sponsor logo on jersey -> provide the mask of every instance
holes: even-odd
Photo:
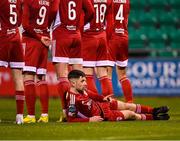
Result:
[[[10,4],[11,3],[17,3],[17,0],[8,0]]]
[[[126,0],[113,0],[114,3],[126,3]]]
[[[49,6],[49,4],[50,6],[49,1],[43,0],[39,0],[39,5],[44,5]]]

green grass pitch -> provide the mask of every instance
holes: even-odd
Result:
[[[136,97],[134,102],[153,106],[168,105],[170,109],[169,113],[171,117],[169,121],[130,121],[112,122],[90,123],[57,123],[56,121],[58,120],[60,111],[60,104],[59,99],[50,99],[49,106],[49,117],[50,122],[46,124],[40,123],[31,124],[17,125],[13,123],[15,119],[15,100],[6,98],[0,98],[0,140],[15,140],[13,139],[20,140],[80,140],[78,139],[85,140],[121,140],[119,139],[126,140],[151,140],[155,139],[160,140],[167,140],[180,139],[180,97],[152,97],[148,98]],[[36,117],[38,120],[40,113],[40,108],[39,99],[36,102]]]

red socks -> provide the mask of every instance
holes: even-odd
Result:
[[[153,120],[153,115],[151,114],[141,114],[141,120]]]
[[[133,101],[133,97],[132,88],[130,80],[126,77],[123,77],[123,78],[119,80],[121,84],[123,93],[125,98],[126,102],[132,103]]]
[[[94,77],[93,75],[86,75],[87,85],[87,89],[97,94],[98,94],[98,93],[95,82]]]
[[[66,101],[65,103],[66,99],[66,95],[65,95],[67,91],[68,93],[68,91],[70,87],[69,81],[68,81],[67,77],[60,77],[59,80],[58,87],[58,91],[60,95],[62,105],[62,109],[66,109]]]
[[[24,99],[25,101],[24,91],[17,91],[15,92],[16,106],[17,114],[23,114],[24,108]]]
[[[25,92],[24,90],[25,95],[26,103],[28,114],[29,115],[35,115],[35,103],[36,99],[35,86],[35,82],[32,80],[28,80],[24,82],[24,84]]]
[[[141,104],[136,104],[136,111],[134,112],[139,113],[145,113],[152,114],[153,108],[149,106],[139,105]]]
[[[100,78],[99,77],[100,84],[101,82],[102,95],[104,96],[113,95],[113,91],[112,84],[110,80],[107,76],[105,76]]]
[[[47,83],[46,81],[38,81],[37,84],[37,91],[39,92],[41,107],[41,113],[48,113],[48,107],[49,99],[49,95]]]

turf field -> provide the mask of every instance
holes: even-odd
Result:
[[[152,97],[150,98],[135,98],[135,103],[147,104],[152,106],[167,105],[170,107],[170,113],[171,117],[169,121],[133,121],[113,122],[91,123],[56,123],[59,117],[60,107],[59,99],[50,99],[49,114],[50,118],[50,122],[46,124],[41,123],[31,124],[17,125],[13,123],[15,116],[15,100],[11,99],[0,98],[0,140],[14,140],[12,139],[21,140],[50,140],[48,139],[55,140],[73,140],[71,139],[78,140],[78,139],[85,140],[116,140],[120,139],[127,140],[131,139],[132,140],[142,140],[159,139],[157,140],[163,139],[167,140],[180,139],[180,98],[174,97],[173,98],[167,97]],[[36,104],[37,110],[37,119],[40,113],[39,110],[39,99]]]

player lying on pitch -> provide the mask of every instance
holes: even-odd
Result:
[[[168,120],[170,117],[167,112],[170,110],[167,106],[162,106],[157,108],[153,108],[149,106],[140,105],[140,104],[129,103],[125,103],[123,102],[110,97],[104,97],[88,91],[86,88],[87,85],[86,80],[85,74],[81,71],[77,70],[73,70],[68,74],[68,78],[70,82],[71,86],[69,91],[66,94],[66,101],[65,101],[67,112],[66,110],[67,116],[67,121],[70,122],[92,122],[109,121],[113,121],[134,120]]]

